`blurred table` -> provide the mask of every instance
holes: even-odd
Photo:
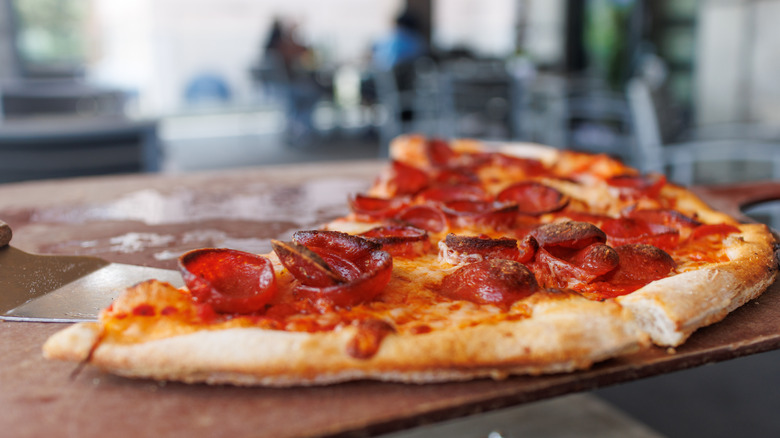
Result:
[[[365,436],[413,428],[430,423],[518,405],[769,350],[780,348],[780,292],[776,285],[757,300],[739,309],[720,323],[699,331],[677,350],[654,348],[596,365],[590,370],[562,375],[513,377],[503,381],[484,380],[428,385],[411,385],[358,381],[325,387],[278,389],[196,385],[130,380],[100,373],[89,366],[77,372],[74,364],[44,361],[39,350],[47,337],[64,326],[57,324],[0,322],[0,429],[18,436],[149,436],[153,434],[189,436],[272,436],[276,437]],[[366,189],[382,164],[373,160],[261,168],[178,175],[133,175],[0,185],[0,217],[14,228],[13,246],[30,252],[97,255],[111,261],[174,268],[177,256],[188,249],[207,246],[226,246],[257,252],[268,252],[270,238],[286,238],[295,230],[309,228],[346,212],[346,195]]]

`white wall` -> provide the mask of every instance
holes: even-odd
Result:
[[[94,0],[96,5],[94,37],[97,47],[91,61],[90,76],[94,79],[138,90],[142,112],[165,113],[179,111],[186,82],[198,73],[209,72],[223,76],[238,99],[248,99],[252,88],[248,70],[258,54],[271,22],[277,16],[298,23],[302,40],[328,57],[334,63],[358,62],[368,51],[371,43],[390,29],[393,18],[400,8],[401,0],[341,0],[337,2],[304,0]]]
[[[697,122],[704,125],[718,123],[757,121],[780,124],[780,25],[780,1],[708,0],[700,3],[696,73],[696,94]]]

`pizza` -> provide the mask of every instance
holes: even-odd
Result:
[[[43,348],[46,357],[89,364],[121,376],[196,383],[279,386],[318,385],[361,379],[421,383],[571,372],[647,348],[680,346],[696,329],[717,322],[733,310],[761,294],[776,278],[773,235],[764,224],[743,223],[708,206],[690,191],[667,181],[662,174],[643,174],[608,156],[563,150],[532,144],[488,144],[474,140],[445,140],[409,135],[394,139],[386,166],[365,191],[344,197],[350,212],[315,229],[297,231],[290,237],[272,241],[272,253],[260,255],[227,248],[201,248],[183,254],[178,261],[186,287],[178,288],[152,279],[127,289],[99,315],[99,321],[75,324],[49,337]]]

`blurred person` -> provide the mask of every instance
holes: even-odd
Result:
[[[262,62],[266,69],[270,71],[265,80],[271,82],[276,92],[284,98],[287,124],[285,133],[287,141],[292,144],[303,144],[308,142],[316,133],[313,121],[313,113],[316,105],[324,93],[323,87],[316,81],[314,55],[310,48],[300,43],[296,36],[294,27],[287,27],[280,19],[275,19],[263,47],[263,58]]]
[[[395,26],[391,33],[379,41],[374,45],[372,58],[374,67],[380,70],[390,70],[402,64],[411,62],[418,58],[427,54],[428,50],[426,41],[420,29],[419,22],[415,16],[409,12],[405,11],[395,18]]]
[[[376,84],[384,75],[391,74],[396,92],[402,93],[413,88],[414,80],[414,61],[429,54],[427,41],[422,32],[418,19],[410,11],[404,11],[394,18],[394,26],[391,32],[383,38],[374,43],[371,49],[371,63],[374,71],[366,74],[361,81],[361,96],[366,103],[382,102],[383,98],[380,94],[388,91],[380,92],[381,87]],[[412,114],[410,109],[405,108],[401,110],[403,120],[411,120]]]

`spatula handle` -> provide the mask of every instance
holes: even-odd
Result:
[[[12,236],[12,231],[9,225],[0,219],[0,248],[4,247],[4,246],[8,245],[11,240]]]

